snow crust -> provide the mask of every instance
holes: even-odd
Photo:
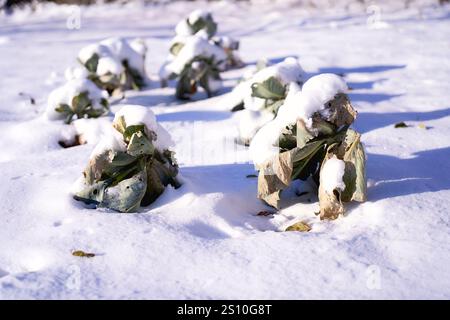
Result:
[[[448,79],[450,73],[448,37],[450,7],[423,1],[406,2],[381,0],[376,3],[382,11],[381,19],[389,28],[371,28],[367,4],[346,0],[313,2],[318,6],[292,7],[287,1],[267,2],[252,6],[244,2],[176,2],[162,6],[143,6],[140,1],[82,7],[82,27],[78,30],[66,30],[64,22],[74,8],[41,2],[31,9],[0,17],[0,129],[2,133],[0,141],[0,299],[392,299],[450,299],[450,231],[449,222],[450,194],[450,121]],[[65,149],[58,145],[62,128],[70,127],[60,121],[48,121],[44,116],[48,94],[65,81],[64,72],[82,47],[103,38],[119,35],[126,38],[142,37],[151,49],[151,59],[147,59],[147,70],[157,70],[166,58],[175,25],[189,12],[199,7],[210,10],[220,23],[220,31],[241,39],[240,55],[249,67],[222,72],[225,88],[230,89],[262,57],[275,64],[290,56],[298,56],[308,74],[334,73],[343,75],[351,90],[347,92],[359,115],[354,128],[361,133],[367,154],[368,202],[350,206],[345,216],[332,222],[321,221],[314,213],[318,211],[317,198],[309,183],[299,182],[283,192],[282,209],[271,216],[258,216],[258,211],[273,211],[256,198],[257,180],[248,149],[235,143],[239,132],[239,121],[229,110],[225,95],[202,100],[201,94],[188,102],[176,102],[173,88],[150,88],[137,92],[127,91],[123,101],[112,100],[111,113],[117,112],[123,104],[141,104],[153,111],[159,124],[171,133],[183,183],[180,189],[167,188],[157,201],[136,214],[117,214],[106,209],[90,210],[71,198],[71,186],[84,169],[95,144],[88,144]],[[306,233],[282,231],[297,221],[306,221],[313,229]],[[72,256],[73,249],[96,253],[95,257],[87,259]],[[406,122],[409,127],[396,129],[394,123]]]

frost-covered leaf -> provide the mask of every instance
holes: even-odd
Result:
[[[312,229],[311,228],[306,222],[300,221],[286,228],[285,231],[293,231],[304,232],[308,232]]]
[[[128,142],[130,141],[133,134],[140,132],[142,133],[145,132],[145,126],[142,124],[138,125],[133,125],[127,126],[123,134],[124,141]]]
[[[154,149],[155,149],[153,145],[145,135],[142,131],[138,131],[134,133],[133,133],[128,144],[127,151],[128,154],[132,156],[148,155],[153,153]]]
[[[147,189],[147,178],[145,170],[142,170],[130,178],[123,180],[116,185],[105,190],[103,201],[99,205],[99,207],[104,207],[121,212],[129,212],[136,211],[139,207]]]
[[[274,77],[270,77],[270,78],[260,83],[253,83],[251,87],[252,89],[252,96],[264,99],[271,99],[275,100],[284,99],[286,94],[286,88],[278,79]]]
[[[107,181],[101,181],[99,182],[95,182],[89,185],[85,185],[85,187],[74,195],[74,199],[80,201],[81,201],[87,204],[93,204],[97,205],[103,201],[104,193],[109,184]]]
[[[129,153],[118,151],[116,151],[111,161],[111,165],[116,166],[125,166],[130,164],[136,161],[136,157],[133,156],[128,154]]]

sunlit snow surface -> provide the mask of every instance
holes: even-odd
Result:
[[[0,16],[0,298],[446,298],[450,298],[450,86],[449,8],[430,6],[393,12],[382,7],[380,19],[367,15],[365,10],[319,14],[291,8],[220,3],[209,5],[219,25],[219,33],[241,39],[240,55],[249,65],[264,57],[275,63],[289,56],[296,56],[309,76],[327,72],[342,74],[351,88],[350,98],[360,113],[354,127],[360,132],[367,151],[368,201],[360,205],[350,205],[346,216],[332,222],[323,222],[314,214],[318,209],[315,196],[308,194],[297,197],[294,193],[309,190],[306,184],[296,184],[297,190],[288,190],[281,212],[272,217],[257,216],[258,211],[271,210],[256,198],[257,179],[245,176],[255,173],[246,148],[233,143],[238,134],[238,120],[229,110],[226,94],[245,72],[246,68],[225,73],[225,87],[219,96],[204,101],[205,95],[199,93],[193,102],[181,103],[174,100],[174,88],[159,89],[155,80],[146,91],[129,93],[121,103],[146,105],[153,110],[159,123],[171,134],[176,146],[183,186],[177,190],[168,188],[155,203],[136,214],[119,214],[108,211],[87,209],[71,198],[69,191],[85,166],[94,144],[62,149],[58,144],[64,124],[46,120],[43,116],[49,91],[64,83],[64,69],[76,65],[77,52],[84,46],[111,36],[143,37],[148,45],[147,73],[154,76],[166,58],[176,23],[197,6],[205,8],[205,4],[178,3],[168,6],[89,7],[81,9],[81,29],[67,29],[67,19],[73,12],[72,8],[48,6],[33,14],[24,11],[8,17]],[[309,233],[279,232],[298,220],[306,221],[313,227]],[[73,249],[96,253],[95,258],[81,258],[70,255]],[[395,129],[394,123],[405,121],[410,127]],[[112,105],[113,112],[120,108],[120,103]],[[30,95],[35,99],[36,105],[30,104]]]

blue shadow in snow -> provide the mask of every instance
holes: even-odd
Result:
[[[283,62],[286,58],[288,58],[292,57],[296,59],[298,59],[298,55],[287,55],[285,56],[281,56],[277,57],[267,58],[268,64],[271,65]],[[245,66],[256,65],[258,61],[256,60],[256,61],[245,62]]]
[[[401,94],[395,94],[375,93],[355,93],[351,91],[349,94],[350,100],[353,102],[361,102],[378,103],[380,102],[389,100],[403,95]]]
[[[330,67],[320,68],[318,73],[332,73],[340,75],[343,75],[351,73],[374,73],[387,71],[392,70],[405,68],[407,66],[405,65],[373,65],[375,66],[371,66],[349,67],[350,68],[342,67]]]
[[[450,190],[450,163],[448,160],[450,157],[450,147],[421,151],[413,154],[411,159],[403,159],[388,155],[368,154],[367,167],[367,172],[368,178],[374,179],[377,183],[368,189],[368,201],[374,201],[401,196],[429,192],[435,192],[445,190]]]
[[[179,111],[181,112],[176,112],[160,114],[156,115],[158,122],[179,121],[186,121],[190,122],[195,121],[217,121],[224,120],[230,118],[231,113],[227,111]]]
[[[450,116],[450,107],[445,109],[438,110],[427,112],[409,112],[387,113],[380,113],[362,112],[358,114],[357,119],[353,125],[357,131],[361,133],[365,133],[373,130],[395,124],[399,122],[416,121],[426,121],[439,119],[445,117]]]

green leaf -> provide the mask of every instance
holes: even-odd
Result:
[[[315,119],[314,123],[314,127],[318,132],[320,136],[331,136],[335,134],[337,129],[335,125],[326,121],[321,118],[317,119]]]
[[[97,53],[94,53],[91,58],[90,58],[86,61],[84,65],[85,65],[86,69],[90,72],[95,73],[97,69],[99,57]]]
[[[81,118],[84,111],[87,107],[91,105],[91,101],[88,96],[90,94],[86,91],[84,91],[75,96],[72,100],[72,109],[74,113],[79,117],[77,118]]]
[[[319,140],[307,143],[303,148],[298,148],[295,150],[292,158],[294,163],[307,158],[316,153],[325,142],[325,141],[326,140],[323,139]]]
[[[191,24],[187,19],[186,21],[188,25],[189,25],[191,29],[193,34],[195,34],[199,31],[204,29],[207,33],[209,37],[211,37],[216,33],[217,29],[217,25],[213,20],[211,15],[209,15],[204,18],[197,19],[194,23]]]
[[[100,103],[104,108],[105,110],[109,110],[109,104],[107,99],[103,98],[101,98]]]
[[[295,128],[296,130],[296,139],[297,147],[299,148],[303,148],[306,144],[308,142],[314,138],[314,137],[309,131],[306,127],[306,126],[303,120],[298,120]]]
[[[133,134],[140,132],[144,133],[145,131],[145,126],[141,124],[139,125],[133,125],[127,126],[123,134],[124,141],[129,142]]]
[[[264,99],[271,99],[275,100],[284,99],[286,95],[286,89],[284,85],[276,78],[272,76],[268,79],[260,83],[252,83],[252,96]]]
[[[59,104],[59,106],[55,108],[55,112],[56,111],[60,113],[68,114],[73,113],[73,112],[69,105],[65,104]]]
[[[128,153],[120,151],[116,151],[111,161],[111,165],[116,166],[126,166],[136,161],[136,157],[133,156],[128,154]]]

